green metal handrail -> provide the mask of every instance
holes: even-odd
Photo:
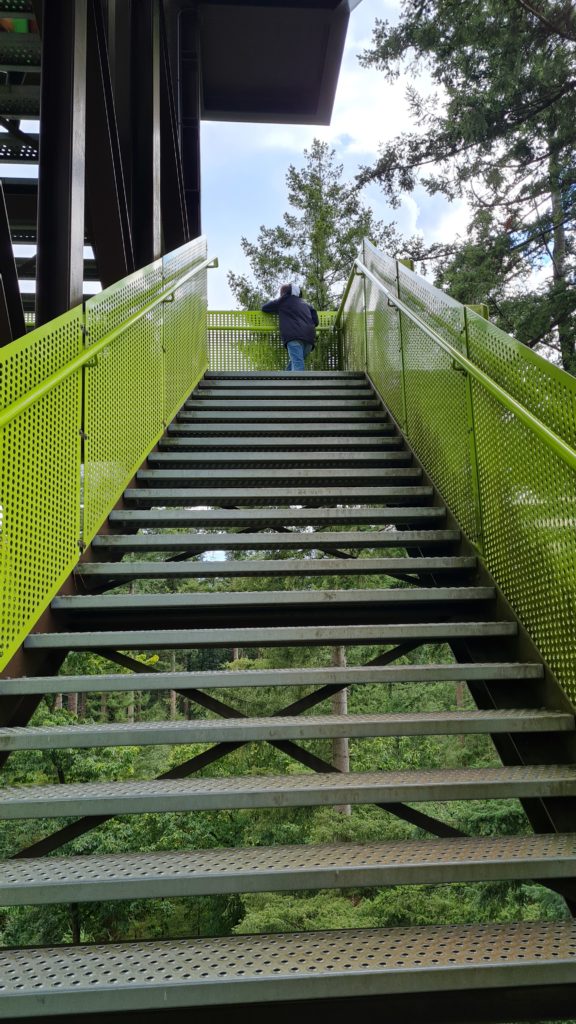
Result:
[[[80,368],[93,360],[95,356],[137,323],[154,308],[172,295],[189,280],[203,270],[219,266],[217,258],[209,258],[174,280],[152,300],[88,348],[80,355],[66,364],[35,387],[0,412],[0,429],[5,426]]]
[[[441,348],[461,367],[483,386],[495,398],[526,425],[558,455],[572,470],[576,470],[576,451],[495,381],[456,348],[438,334],[409,307],[384,285],[360,260],[356,259],[354,264],[361,276],[365,276],[385,294],[389,302],[396,307]],[[333,326],[336,330],[354,278],[358,274],[356,269],[351,274]]]

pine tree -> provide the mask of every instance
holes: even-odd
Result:
[[[242,248],[249,261],[253,279],[229,272],[228,281],[239,305],[249,309],[257,308],[278,293],[280,284],[294,280],[302,285],[306,297],[317,309],[326,310],[336,308],[363,237],[367,236],[390,251],[397,248],[399,241],[393,226],[386,226],[374,220],[372,212],[361,203],[358,187],[343,180],[343,166],[336,163],[336,152],[325,143],[315,138],[309,150],[304,150],[305,164],[300,170],[291,164],[286,175],[287,195],[290,211],[284,214],[282,225],[272,228],[262,226],[255,243],[242,238]]]
[[[419,183],[432,194],[466,198],[473,213],[465,245],[438,247],[413,255],[434,257],[440,267],[438,282],[466,301],[488,301],[499,324],[530,346],[542,343],[557,349],[565,368],[576,373],[575,343],[574,238],[576,127],[573,114],[576,82],[576,21],[571,5],[551,0],[482,0],[470,5],[448,0],[404,0],[399,25],[377,22],[372,47],[362,58],[364,65],[379,67],[391,81],[406,67],[414,75],[424,71],[431,76],[437,92],[425,99],[411,87],[408,100],[420,131],[403,135],[384,146],[374,167],[363,169],[359,182],[379,181],[394,206]]]

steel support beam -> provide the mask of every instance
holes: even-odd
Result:
[[[160,28],[161,60],[160,96],[161,106],[161,202],[164,251],[170,251],[184,244],[190,238],[184,186],[184,174],[181,154],[167,36],[164,17],[162,12]]]
[[[159,0],[139,0],[132,8],[131,113],[132,125],[132,232],[136,268],[143,267],[158,258],[162,252],[161,221],[160,95],[160,9]]]
[[[191,9],[186,11],[186,17],[180,17],[179,52],[179,111],[181,148],[184,174],[185,197],[190,237],[194,238],[201,234],[200,186],[200,128],[201,96],[198,13]]]
[[[91,236],[101,282],[105,288],[135,270],[129,213],[125,188],[118,132],[116,121],[109,65],[104,14],[101,0],[88,0],[88,11],[86,123],[86,185],[90,216]]]
[[[82,301],[83,289],[86,63],[87,0],[50,0],[43,11],[40,148],[39,153],[36,324],[40,325],[61,314]]]
[[[19,289],[18,276],[12,246],[10,228],[7,212],[2,182],[0,181],[0,333],[0,347],[25,334],[26,330],[22,301]]]
[[[119,141],[124,182],[130,225],[131,223],[132,195],[132,143],[131,98],[132,36],[131,32],[132,12],[132,0],[108,0],[108,30],[107,34],[109,67]]]

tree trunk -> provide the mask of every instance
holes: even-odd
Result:
[[[72,715],[77,716],[78,712],[78,693],[69,693],[67,696],[67,709]]]
[[[107,721],[108,715],[107,694],[104,692],[102,692],[100,698],[100,717],[103,722]]]
[[[549,156],[549,174],[553,232],[553,243],[552,260],[555,301],[559,308],[558,335],[563,368],[576,377],[576,360],[574,331],[568,306],[567,297],[568,284],[567,279],[567,245],[564,221],[565,216],[564,209],[560,169],[553,154]]]
[[[347,737],[332,739],[332,765],[341,772],[348,773],[350,769],[349,756],[349,741]],[[331,697],[333,715],[348,715],[347,689],[343,689]],[[346,655],[344,646],[337,646],[332,649],[332,666],[346,668]],[[348,803],[334,807],[336,811],[345,815],[351,815],[351,807]]]
[[[61,710],[63,706],[63,700],[62,693],[56,693],[54,699],[54,704],[53,708],[56,712],[56,710]]]
[[[177,692],[174,690],[170,690],[170,719],[174,721],[177,717]]]
[[[86,718],[86,700],[87,696],[85,692],[83,692],[78,694],[78,706],[77,704],[78,712],[78,717],[82,719]]]

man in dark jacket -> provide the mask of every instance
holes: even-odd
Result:
[[[315,346],[315,329],[318,324],[318,315],[314,307],[308,304],[302,299],[299,287],[293,284],[282,285],[280,292],[280,297],[267,303],[261,308],[264,313],[277,313],[279,317],[280,332],[283,343],[287,350],[289,359],[288,371],[303,371],[305,367],[305,360]]]

